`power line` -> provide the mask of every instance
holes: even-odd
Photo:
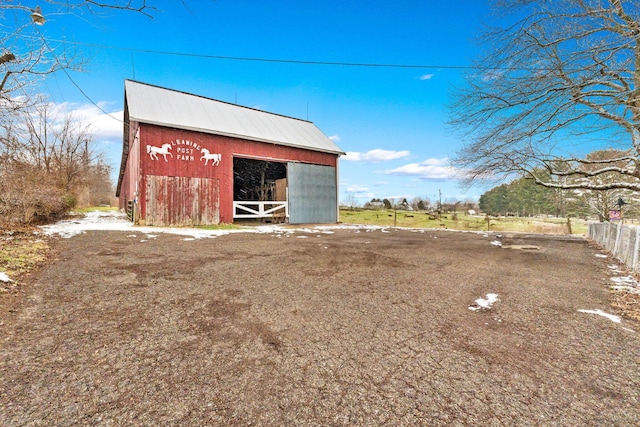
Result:
[[[279,63],[305,65],[315,65],[332,66],[355,67],[386,68],[413,69],[477,69],[480,67],[469,65],[424,64],[371,63],[361,62],[327,61],[274,58],[233,56],[194,53],[186,52],[166,51],[107,45],[84,42],[71,42],[67,40],[53,39],[49,39],[49,41],[59,43],[81,45],[95,48],[117,50],[158,55],[224,60],[252,62]]]
[[[479,67],[470,65],[466,66],[461,65],[431,64],[404,64],[328,61],[254,57],[231,56],[155,50],[116,46],[93,43],[81,42],[71,42],[67,40],[53,39],[47,39],[51,42],[66,44],[72,44],[103,49],[117,50],[158,55],[220,60],[252,62],[310,65],[351,67],[385,68],[406,69],[454,69],[458,70],[471,69],[478,69]],[[89,102],[97,108],[103,113],[116,120],[121,122],[123,121],[111,115],[90,98],[88,95],[72,77],[65,67],[61,64],[53,50],[51,49],[42,33],[38,29],[38,34],[42,42],[53,56],[60,67],[69,80]],[[20,35],[24,38],[36,38],[26,35]]]
[[[118,118],[113,116],[101,107],[88,96],[88,95],[80,86],[71,76],[64,65],[60,61],[55,52],[51,49],[46,40],[40,31],[36,28],[37,31],[40,36],[42,43],[51,54],[54,58],[56,62],[67,77],[70,81],[89,102],[93,105],[100,111],[115,120],[119,122],[124,122]]]
[[[243,57],[190,53],[131,48],[116,47],[93,44],[85,44],[94,47],[132,51],[140,53],[198,58],[224,60],[253,62],[278,63],[305,65],[314,65],[333,66],[356,67],[387,68],[420,69],[428,68],[447,69],[472,69],[477,67],[467,66],[446,65],[402,64],[378,63],[361,63],[351,62],[329,61],[304,60],[255,57]]]

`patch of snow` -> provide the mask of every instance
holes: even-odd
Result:
[[[0,272],[0,281],[2,282],[9,283],[13,281],[9,278],[9,276],[4,272]]]
[[[490,293],[486,295],[486,298],[480,298],[476,300],[474,305],[469,306],[469,310],[476,311],[484,309],[491,309],[492,305],[499,300],[498,294]]]
[[[609,257],[605,254],[598,254],[600,253],[596,254],[595,253],[595,257],[601,258],[605,258]]]
[[[153,238],[157,237],[159,233],[164,233],[191,237],[195,239],[215,237],[235,233],[245,233],[249,232],[258,233],[278,233],[289,232],[284,227],[271,225],[224,230],[209,230],[192,228],[188,228],[137,226],[130,222],[124,213],[117,211],[96,211],[87,213],[82,219],[67,220],[63,220],[50,225],[39,227],[45,235],[58,235],[64,238],[70,238],[88,231],[130,231],[145,234],[147,238]],[[137,237],[134,233],[129,237]]]
[[[623,276],[621,277],[611,277],[610,280],[618,284],[631,284],[636,285],[638,284],[633,277],[629,276]]]
[[[608,266],[608,267],[611,271],[615,273],[620,273],[624,271],[618,266],[613,264],[609,265]]]
[[[392,229],[382,226],[358,224],[343,224],[321,225],[303,228],[296,228],[289,225],[268,225],[240,227],[232,229],[210,230],[197,228],[177,227],[139,226],[130,222],[124,213],[119,211],[93,211],[85,214],[81,219],[65,220],[53,224],[40,227],[41,231],[47,235],[58,235],[64,238],[69,238],[90,231],[127,231],[131,233],[128,237],[136,237],[140,234],[146,235],[146,239],[153,238],[161,233],[178,235],[193,239],[210,238],[237,233],[262,233],[288,237],[297,233],[316,234],[332,234],[339,230],[391,233]],[[396,227],[399,229],[424,233],[429,230],[412,228]],[[451,232],[468,232],[466,231],[447,230]],[[470,233],[479,233],[475,230]]]
[[[501,247],[502,246],[502,242],[501,242],[497,240],[493,240],[495,241],[491,241],[490,243],[495,246]]]
[[[619,323],[621,322],[621,318],[618,316],[607,313],[599,309],[593,310],[586,310],[580,309],[579,312],[590,314],[594,314],[605,317],[614,322]]]
[[[625,285],[615,285],[610,287],[612,290],[628,292],[629,293],[636,294],[640,294],[640,287]]]
[[[623,291],[635,294],[640,294],[640,284],[631,276],[623,276],[619,277],[611,277],[610,280],[616,284],[611,286],[611,289],[619,291]]]

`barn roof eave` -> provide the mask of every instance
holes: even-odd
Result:
[[[346,153],[340,150],[324,149],[317,147],[312,147],[302,144],[295,144],[279,141],[262,138],[252,137],[245,135],[228,133],[207,129],[195,127],[171,125],[166,123],[156,122],[149,120],[138,119],[131,117],[130,119],[139,123],[152,125],[156,126],[167,127],[204,133],[214,135],[224,136],[252,141],[297,148],[309,151],[323,152],[325,153],[334,154],[338,156],[345,155]]]
[[[118,197],[120,196],[121,185],[123,180],[129,153],[130,144],[129,137],[129,132],[130,120],[127,102],[125,95],[124,105],[123,138],[123,149],[121,157],[121,162],[115,196]]]

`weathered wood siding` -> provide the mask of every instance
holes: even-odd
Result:
[[[220,189],[219,180],[208,178],[186,177],[175,177],[148,175],[146,179],[146,216],[145,221],[147,225],[166,226],[193,226],[211,224],[218,224],[220,220],[220,208],[219,197]]]

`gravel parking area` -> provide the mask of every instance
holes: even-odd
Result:
[[[335,228],[235,234],[193,240],[178,235],[115,231],[91,231],[68,239],[54,238],[55,259],[29,278],[24,301],[9,313],[2,313],[0,353],[0,426],[258,425],[273,426],[314,425],[378,425],[481,426],[568,425],[623,426],[640,425],[640,330],[638,322],[599,315],[610,313],[610,262],[584,239],[562,236],[484,234],[426,230]]]

